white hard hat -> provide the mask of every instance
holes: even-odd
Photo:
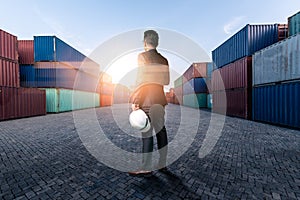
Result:
[[[137,110],[132,112],[131,112],[129,116],[129,121],[132,127],[141,131],[142,132],[146,132],[150,130],[151,126],[150,122],[148,117],[144,111],[140,109]]]

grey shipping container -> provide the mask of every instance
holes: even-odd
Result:
[[[289,81],[292,80],[300,79],[300,33],[280,42],[266,48],[260,51],[255,53],[253,57],[253,85],[260,85],[268,83]]]
[[[288,22],[289,36],[296,35],[294,34],[300,33],[300,10],[299,12],[288,18]]]

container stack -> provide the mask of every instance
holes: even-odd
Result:
[[[173,104],[175,104],[175,97],[174,88],[170,88],[168,93],[167,91],[165,95],[166,95],[167,102]]]
[[[129,103],[131,91],[130,90],[127,86],[120,84],[116,84],[114,85],[113,98],[113,102],[114,104],[118,104]]]
[[[287,34],[287,25],[271,24],[273,25],[247,25],[217,48],[212,53],[213,60],[215,69],[212,76],[213,98],[213,111],[219,113],[251,120],[252,106],[252,54],[285,38]],[[225,96],[228,99],[224,99]]]
[[[101,72],[100,78],[100,82],[98,85],[98,91],[100,94],[100,106],[103,107],[107,106],[111,106],[113,102],[113,96],[114,86],[112,83],[112,77],[108,74],[104,72]]]
[[[262,50],[255,53],[253,57],[253,120],[298,128],[300,128],[300,106],[299,106],[300,90],[300,32],[299,34],[294,35],[283,41],[277,43]]]
[[[47,108],[47,112],[55,113],[100,106],[100,97],[96,92],[98,85],[98,78],[100,73],[100,69],[99,65],[90,59],[55,36],[34,36],[34,40],[20,40],[18,43],[20,47],[19,51],[20,73],[21,85],[25,87],[35,87],[40,89],[46,91]]]
[[[45,115],[46,113],[45,92],[35,89],[20,88],[19,70],[18,57],[17,37],[10,34],[0,29],[0,120],[5,120],[9,119],[25,117],[41,115]]]
[[[181,74],[181,76],[177,78],[174,82],[174,104],[181,105],[183,105],[183,77]]]
[[[207,97],[208,89],[206,84],[207,72],[207,63],[194,63],[184,72],[183,77],[183,105],[188,107],[197,108],[206,108],[207,106]]]
[[[211,63],[207,63],[207,75],[206,82],[208,95],[207,93],[207,107],[208,109],[212,109],[213,104],[212,95],[212,80],[213,64]]]

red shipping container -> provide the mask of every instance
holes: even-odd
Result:
[[[100,93],[102,95],[108,95],[112,96],[114,91],[114,85],[112,83],[100,82],[97,87],[97,93]]]
[[[17,118],[34,116],[41,115],[46,115],[46,92],[35,88],[18,88],[4,87],[0,87],[0,120],[4,120]]]
[[[15,87],[20,87],[19,72],[19,66],[17,62],[8,60],[1,58],[0,59],[0,86]]]
[[[0,57],[15,61],[17,61],[18,56],[17,51],[17,37],[0,29]]]
[[[184,83],[194,78],[203,78],[207,77],[207,63],[194,63],[184,72],[183,77],[183,83]]]
[[[278,37],[279,41],[286,39],[288,36],[288,24],[279,24],[278,27]]]
[[[217,91],[238,88],[251,88],[252,86],[252,56],[248,56],[250,57],[245,57],[241,59],[227,65],[217,70],[213,71],[212,78],[212,83],[213,91]]]
[[[33,40],[18,40],[18,50],[19,60],[19,64],[24,65],[33,65],[34,63],[34,45]]]
[[[100,95],[100,107],[111,106],[113,101],[113,96],[111,95]]]
[[[213,112],[224,114],[231,116],[238,117],[246,119],[251,119],[252,107],[252,90],[251,88],[245,89],[241,88],[243,89],[236,89],[223,91],[219,91],[213,92]]]

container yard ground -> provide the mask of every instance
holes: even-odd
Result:
[[[133,177],[108,167],[96,160],[84,147],[76,131],[72,113],[51,114],[44,116],[0,122],[0,199],[139,199],[255,199],[300,199],[300,131],[235,118],[227,117],[221,136],[211,154],[202,159],[197,156],[209,125],[210,112],[206,110],[201,110],[201,118],[197,136],[188,151],[175,162],[169,166],[170,173],[155,172],[151,178]],[[111,126],[112,117],[110,107],[96,108],[97,116],[102,127],[111,132],[108,136],[115,144],[124,149],[135,151],[140,149],[141,141],[137,138],[133,138],[125,134],[117,134],[119,128]],[[175,130],[180,120],[178,116],[179,106],[171,104],[167,106],[167,120],[166,125],[169,132],[169,140],[173,139],[175,133],[169,130]],[[127,105],[123,104],[123,109],[128,109]],[[75,112],[84,112],[83,109]],[[121,115],[127,112],[120,112]]]

